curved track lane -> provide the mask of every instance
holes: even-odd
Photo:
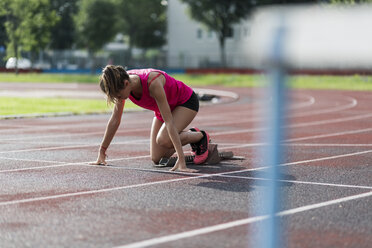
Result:
[[[149,134],[153,114],[147,111],[124,113],[122,125],[108,151],[110,167],[88,166],[95,158],[109,115],[72,116],[5,120],[0,120],[0,229],[0,247],[246,247],[250,245],[258,223],[266,218],[265,214],[256,213],[261,203],[260,189],[266,187],[265,180],[266,166],[260,157],[260,149],[266,145],[260,138],[267,130],[263,125],[265,104],[270,100],[261,90],[213,87],[214,90],[227,90],[240,94],[237,101],[223,104],[203,106],[193,124],[208,131],[221,150],[233,150],[236,155],[247,157],[245,161],[225,161],[218,165],[206,165],[195,167],[201,170],[198,174],[175,173],[152,167],[149,156]],[[289,247],[369,247],[372,242],[372,180],[371,164],[372,158],[372,116],[370,109],[372,102],[372,92],[301,90],[295,90],[289,93],[289,104],[285,128],[287,135],[282,145],[286,148],[282,169],[281,189],[283,193],[283,202],[280,212],[284,243]]]

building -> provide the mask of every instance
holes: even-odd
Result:
[[[168,7],[167,11],[168,21],[168,48],[167,63],[169,68],[204,68],[219,67],[221,64],[219,43],[216,33],[209,30],[202,24],[197,22],[192,19],[187,12],[187,5],[178,0],[168,0]],[[246,48],[250,38],[250,24],[249,20],[245,20],[240,23],[233,26],[232,36],[226,39],[226,46],[225,44],[226,54],[227,66],[233,68],[242,68],[250,66],[249,59],[249,55]]]

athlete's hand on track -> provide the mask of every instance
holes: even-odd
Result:
[[[195,169],[191,169],[186,167],[186,163],[184,159],[182,160],[178,159],[175,165],[169,170],[171,171],[175,171],[177,170],[183,172],[187,172],[194,173],[199,172],[199,171]]]
[[[89,164],[92,165],[101,165],[106,166],[107,164],[106,159],[107,155],[103,152],[99,152],[99,154],[96,162],[93,162]]]

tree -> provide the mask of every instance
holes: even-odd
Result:
[[[6,17],[0,15],[0,47],[5,47],[5,45],[7,41],[7,36],[5,27]]]
[[[51,41],[50,47],[57,50],[70,49],[73,45],[75,41],[75,24],[73,18],[76,14],[78,10],[77,5],[77,0],[51,0],[51,8],[56,11],[56,13],[59,18],[59,20],[56,25],[52,28],[52,32]]]
[[[226,67],[225,39],[231,35],[232,25],[238,23],[243,19],[249,16],[254,6],[255,6],[254,1],[230,0],[180,0],[188,5],[190,12],[192,18],[202,23],[207,26],[207,28],[216,32],[219,42],[220,48],[221,62],[222,66]]]
[[[113,39],[117,32],[116,25],[116,18],[115,11],[116,7],[112,0],[82,0],[78,2],[79,7],[79,11],[75,17],[75,21],[76,29],[78,37],[78,45],[83,48],[86,48],[92,61],[92,73],[95,66],[95,53],[102,48],[104,44],[105,44]]]
[[[43,50],[49,46],[51,41],[52,33],[52,29],[59,19],[55,11],[51,9],[51,6],[49,0],[36,1],[31,11],[32,13],[32,18],[34,23],[30,22],[27,22],[29,26],[30,34],[31,34],[26,41],[27,47],[26,45],[27,50],[31,52],[30,56],[31,61],[33,64],[35,55],[41,50]]]
[[[0,16],[0,47],[5,46],[5,45],[7,38],[5,26],[6,18],[5,16]]]
[[[128,64],[131,64],[131,51],[134,46],[143,49],[162,47],[166,41],[166,6],[162,5],[160,0],[116,0],[118,5],[119,19],[120,30],[129,37],[129,53]]]
[[[48,43],[50,39],[50,28],[55,24],[58,19],[54,11],[50,10],[50,4],[48,0],[0,0],[0,15],[6,17],[5,25],[4,24],[8,40],[7,44],[7,56],[19,58],[21,51],[33,51],[44,48]],[[18,73],[17,62],[16,64],[16,73]]]

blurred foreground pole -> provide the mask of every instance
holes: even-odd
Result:
[[[269,108],[266,110],[267,114],[266,118],[268,130],[266,139],[268,144],[264,164],[269,166],[266,177],[267,183],[263,191],[264,196],[263,207],[263,213],[268,215],[268,218],[263,221],[260,228],[259,245],[256,247],[265,248],[277,248],[282,247],[279,223],[279,217],[275,215],[280,211],[281,194],[279,186],[280,175],[279,166],[282,162],[282,158],[284,153],[281,143],[284,136],[284,132],[286,107],[285,90],[286,84],[285,80],[286,76],[286,71],[285,64],[283,60],[283,43],[285,39],[284,19],[279,15],[279,24],[273,32],[272,45],[268,60],[267,71],[270,80],[269,85],[271,100]]]
[[[253,60],[258,67],[268,70],[270,77],[271,100],[267,115],[268,127],[267,136],[268,148],[263,156],[264,163],[269,167],[266,178],[268,183],[257,200],[257,214],[266,217],[259,225],[259,232],[250,247],[269,248],[287,246],[281,243],[289,237],[282,238],[285,233],[279,231],[279,218],[276,214],[280,211],[280,204],[284,200],[278,197],[286,197],[280,192],[278,183],[279,175],[279,166],[284,153],[281,143],[285,130],[285,88],[285,76],[287,67],[291,70],[302,69],[318,70],[324,72],[331,70],[342,72],[346,70],[365,71],[371,72],[372,68],[372,5],[337,6],[319,5],[309,5],[311,6],[273,7],[265,8],[257,11],[252,18],[252,39],[248,48]]]

